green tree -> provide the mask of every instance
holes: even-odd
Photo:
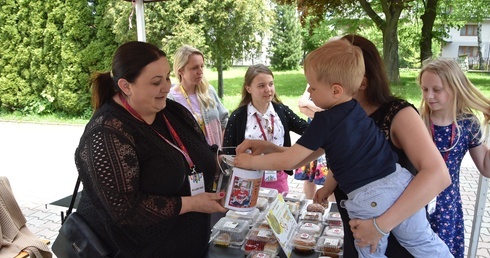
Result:
[[[295,8],[290,5],[276,5],[274,9],[276,14],[274,26],[272,28],[272,37],[270,43],[270,53],[272,54],[270,58],[272,67],[276,70],[290,70],[297,69],[300,63],[302,56],[301,26],[297,17]]]
[[[203,19],[205,31],[206,44],[211,55],[212,65],[218,70],[218,94],[221,99],[223,96],[223,71],[227,66],[231,65],[233,60],[239,60],[246,56],[246,53],[252,51],[260,51],[262,47],[262,42],[270,22],[270,11],[263,0],[213,0],[208,2],[204,9]]]
[[[8,1],[1,1],[0,26],[1,37],[0,44],[0,89],[2,93],[0,96],[0,103],[3,109],[11,111],[22,111],[26,109],[31,110],[36,109],[34,104],[41,89],[42,82],[36,80],[36,87],[32,87],[31,81],[35,80],[31,66],[38,67],[43,51],[43,43],[42,30],[45,21],[44,2],[20,1]],[[41,29],[35,28],[34,30],[32,26],[41,26]]]
[[[50,85],[56,99],[56,109],[69,114],[76,115],[82,115],[90,104],[90,95],[86,94],[90,79],[90,75],[91,71],[84,60],[88,60],[91,56],[86,56],[87,52],[85,50],[90,41],[95,38],[96,31],[91,29],[94,24],[95,5],[88,5],[86,1],[73,0],[69,1],[64,1],[65,7],[56,11],[60,13],[61,34],[60,42],[53,42],[58,44],[62,47],[56,52],[60,61],[57,65],[57,69],[54,74],[59,82]]]
[[[425,60],[433,56],[432,47],[432,42],[435,35],[434,35],[433,31],[435,22],[437,15],[438,4],[438,0],[426,0],[421,2],[424,6],[423,10],[423,14],[419,17],[422,21],[421,33],[419,42],[420,52],[420,65]]]
[[[360,15],[357,8],[361,7],[364,12],[382,32],[383,36],[383,56],[389,79],[393,82],[398,82],[400,78],[399,73],[399,63],[398,50],[399,42],[397,33],[398,27],[398,22],[403,10],[407,9],[412,1],[406,0],[383,0],[375,1],[361,0],[357,1],[351,0],[342,1],[334,0],[297,0],[298,10],[308,10],[303,12],[318,16],[320,21],[324,17],[326,13],[335,12],[340,12]],[[278,0],[278,2],[292,4],[297,2],[290,0]]]

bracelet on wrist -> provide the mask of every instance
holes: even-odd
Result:
[[[381,230],[379,226],[378,226],[376,222],[376,218],[374,216],[373,220],[373,224],[377,231],[384,236],[388,236],[390,234],[388,233],[387,233]]]

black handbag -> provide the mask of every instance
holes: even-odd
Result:
[[[62,225],[59,231],[59,233],[53,244],[52,249],[53,253],[59,258],[92,258],[113,257],[113,253],[110,247],[96,234],[92,230],[82,217],[77,213],[72,211],[80,182],[80,177],[78,177],[75,189],[70,206],[67,212],[66,218],[62,216]]]

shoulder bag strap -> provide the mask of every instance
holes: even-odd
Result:
[[[72,212],[76,199],[76,198],[81,181],[80,176],[78,176],[72,196],[70,204],[65,216],[63,212],[61,212],[61,223],[63,224],[68,217]]]

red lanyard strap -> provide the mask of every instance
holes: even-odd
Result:
[[[455,137],[456,135],[456,127],[455,123],[452,123],[451,135],[449,148],[446,150],[444,150],[439,152],[444,152],[445,151],[445,154],[443,156],[444,161],[447,162],[449,154],[451,150],[454,146],[453,147]],[[435,138],[435,130],[434,125],[431,120],[430,123],[433,140],[436,145],[437,146]]]
[[[258,124],[265,141],[267,141],[267,137],[265,133],[265,131],[262,125],[261,120],[258,116],[256,112],[255,114],[256,120]],[[271,127],[269,128],[267,128],[269,133],[274,134],[274,117],[275,116],[271,115]]]
[[[123,94],[119,93],[119,97],[125,108],[129,112],[136,118],[147,125],[158,135],[169,144],[183,154],[183,155],[188,163],[192,173],[194,174],[196,173],[195,166],[191,159],[185,146],[176,132],[166,117],[162,114],[163,117],[170,132],[173,139],[179,146],[179,147],[174,144],[171,142],[158,132],[152,127],[141,117],[137,111],[133,109],[122,95]]]

